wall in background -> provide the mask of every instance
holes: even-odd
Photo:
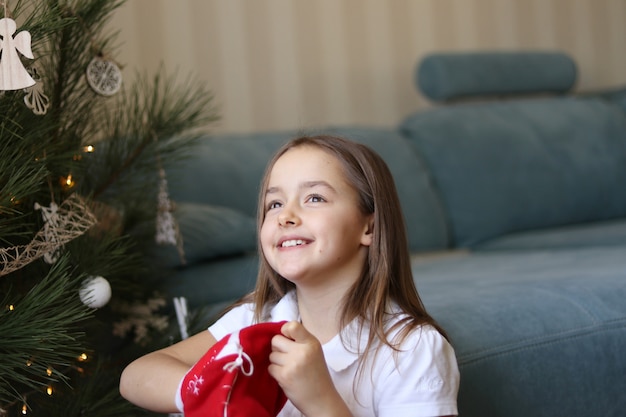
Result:
[[[626,85],[626,0],[206,0],[130,0],[115,13],[113,28],[120,31],[120,49],[116,59],[124,66],[125,77],[130,80],[136,70],[155,72],[162,63],[169,73],[192,74],[215,93],[222,120],[211,130],[222,132],[269,131],[279,129],[304,129],[338,124],[392,126],[410,112],[431,105],[414,87],[415,66],[422,55],[435,51],[558,49],[569,53],[577,62],[580,75],[575,90],[585,91]]]

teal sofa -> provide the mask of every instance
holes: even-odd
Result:
[[[407,225],[415,280],[426,307],[448,332],[462,373],[458,407],[462,417],[626,416],[626,89],[574,95],[569,92],[576,79],[576,65],[563,53],[530,53],[440,54],[426,57],[416,70],[417,85],[436,103],[432,108],[409,114],[394,128],[332,127],[303,133],[333,132],[364,143],[377,150],[388,163],[396,181]],[[276,132],[251,134],[206,136],[187,161],[169,170],[170,189],[184,241],[186,263],[182,265],[173,248],[158,255],[173,271],[166,284],[171,296],[186,296],[191,309],[202,309],[209,316],[253,288],[257,266],[255,216],[258,186],[269,157],[283,142],[302,132]]]

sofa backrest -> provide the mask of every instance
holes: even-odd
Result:
[[[169,171],[171,186],[170,194],[173,200],[180,202],[189,202],[229,208],[251,217],[255,217],[259,186],[267,162],[278,148],[292,136],[290,132],[272,133],[206,135],[200,139],[199,144],[193,148],[193,155]]]
[[[455,246],[471,246],[491,238],[514,232],[620,217],[626,215],[626,127],[623,90],[575,97],[566,95],[576,82],[577,67],[571,56],[559,51],[528,51],[490,51],[463,53],[434,53],[424,57],[417,67],[416,86],[427,97],[435,101],[445,101],[448,105],[410,115],[399,129],[424,158],[432,173],[446,207]],[[545,98],[529,98],[541,93]]]
[[[467,246],[511,232],[621,217],[626,216],[626,115],[620,107],[606,100],[592,97],[555,97],[452,105],[415,113],[407,118],[399,128],[418,153],[423,156],[444,202],[456,246]]]

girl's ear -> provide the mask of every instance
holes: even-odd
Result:
[[[362,236],[361,243],[364,246],[369,246],[371,245],[373,240],[374,226],[374,214],[372,214],[367,217],[367,222],[366,227]]]

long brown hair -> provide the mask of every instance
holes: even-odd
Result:
[[[347,181],[358,193],[360,210],[366,215],[374,214],[373,242],[369,247],[367,261],[360,278],[346,294],[340,320],[340,328],[345,328],[353,319],[358,318],[361,324],[369,323],[368,344],[363,354],[367,355],[373,346],[383,344],[395,349],[411,331],[425,324],[430,324],[445,336],[445,332],[427,312],[419,296],[413,280],[405,224],[393,177],[386,163],[377,153],[365,145],[336,136],[319,135],[315,136],[303,136],[293,139],[280,148],[268,165],[261,184],[258,203],[257,226],[259,233],[265,217],[264,201],[271,171],[276,161],[290,149],[305,146],[316,147],[334,156],[341,163]],[[295,285],[275,272],[264,257],[259,241],[259,269],[255,291],[242,300],[255,304],[255,321],[262,321],[267,309],[279,301],[286,293],[295,288]],[[390,334],[398,330],[395,340],[390,340]],[[400,312],[391,310],[393,304],[399,307]],[[392,326],[387,325],[395,320]]]

